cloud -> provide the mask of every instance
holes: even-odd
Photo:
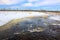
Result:
[[[53,5],[60,4],[60,0],[42,0],[44,1],[36,0],[29,0],[28,3],[23,4],[23,6],[31,6],[32,8],[32,6],[36,7],[41,6],[46,6]],[[33,4],[33,2],[34,2],[34,3]]]
[[[8,8],[12,7],[10,8],[14,8],[27,7],[33,7],[46,6],[53,5],[60,4],[60,0],[0,0],[0,5],[12,5]],[[18,4],[20,5],[12,6],[14,5],[12,4]]]
[[[33,6],[33,3],[25,3],[21,6]]]
[[[29,2],[36,2],[40,0],[38,0],[26,0]]]
[[[54,5],[60,3],[60,0],[45,0],[43,1],[35,4],[44,5]]]
[[[25,0],[0,0],[0,5],[9,5],[16,4],[20,2],[23,2]]]

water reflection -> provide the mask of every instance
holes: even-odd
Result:
[[[59,40],[60,34],[59,33],[60,33],[59,29],[60,30],[60,25],[57,25],[57,24],[60,24],[60,21],[59,20],[55,20],[55,19],[53,20],[53,19],[51,19],[52,16],[48,16],[47,18],[43,18],[43,17],[33,17],[33,18],[27,18],[26,19],[24,18],[23,21],[20,22],[18,22],[17,23],[11,26],[12,27],[1,32],[0,34],[1,35],[0,37],[1,37],[1,39],[4,39],[4,40],[29,40],[29,39],[23,39],[27,37],[28,38],[29,36],[30,40],[34,39],[33,40]],[[54,26],[53,24],[55,24]],[[22,39],[21,36],[22,36]],[[5,39],[8,38],[8,39]],[[21,35],[19,36],[19,35]],[[16,36],[14,37],[14,36]],[[36,37],[34,38],[34,37]],[[17,38],[15,39],[15,38]],[[31,38],[33,38],[31,39]],[[28,34],[29,34],[29,35]],[[4,36],[4,37],[3,37]],[[42,37],[42,38],[41,38]],[[36,38],[36,39],[35,39]]]

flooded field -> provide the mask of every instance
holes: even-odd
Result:
[[[60,15],[48,14],[41,12],[31,12],[33,13],[29,12],[25,12],[21,13],[23,12],[14,13],[16,12],[8,13],[5,12],[5,14],[1,13],[0,16],[0,40],[60,40]],[[1,19],[1,17],[2,17],[2,18]]]

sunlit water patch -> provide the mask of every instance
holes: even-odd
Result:
[[[29,17],[34,16],[42,16],[47,15],[47,14],[40,12],[31,12],[31,14],[28,12],[1,12],[0,15],[0,26],[1,26],[5,24],[14,19],[15,19],[21,18],[28,17],[31,16]]]

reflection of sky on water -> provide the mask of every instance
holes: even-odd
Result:
[[[2,25],[8,23],[10,20],[15,19],[22,18],[30,16],[40,16],[47,15],[45,13],[33,12],[31,13],[33,14],[29,14],[29,12],[16,12],[18,13],[14,12],[1,12],[0,15],[0,25]]]
[[[0,12],[0,26],[5,24],[12,20],[13,19],[24,18],[24,17],[33,16],[42,16],[47,15],[47,14],[40,12],[42,13],[36,12],[32,12],[32,14],[29,14],[29,12]],[[60,22],[60,16],[55,16],[57,15],[53,16],[49,16],[47,20],[45,21],[51,22],[49,21],[54,22],[51,20],[59,20]]]
[[[49,19],[56,20],[60,21],[60,16],[56,15],[58,16],[55,15],[48,18],[51,18]]]

